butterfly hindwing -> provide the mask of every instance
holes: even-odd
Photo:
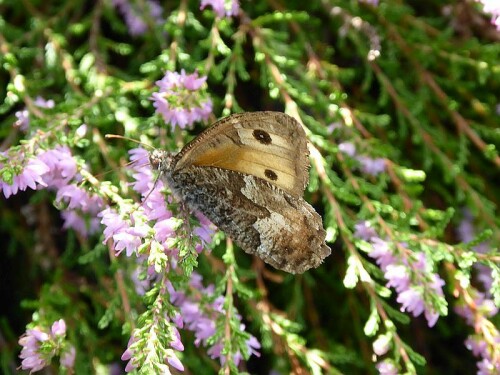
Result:
[[[268,183],[250,175],[244,176],[237,172],[213,167],[201,167],[193,166],[172,174],[172,186],[190,208],[201,212],[230,237],[246,252],[258,256],[267,263],[279,269],[292,273],[301,273],[312,267],[317,267],[331,251],[324,241],[326,234],[322,226],[321,219],[311,206],[301,198],[296,198]]]

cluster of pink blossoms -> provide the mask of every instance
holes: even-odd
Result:
[[[492,15],[491,22],[500,32],[500,1],[496,0],[475,0],[478,2],[482,4],[483,6],[483,11],[484,13],[488,13]]]
[[[236,16],[239,12],[240,7],[238,0],[201,0],[200,9],[204,9],[208,6],[212,7],[218,18],[231,17]]]
[[[180,74],[176,72],[167,71],[164,77],[155,83],[159,88],[159,92],[153,93],[151,98],[156,111],[162,116],[166,123],[170,124],[174,128],[177,126],[184,128],[192,126],[195,122],[208,120],[209,116],[212,112],[212,102],[210,98],[200,90],[208,77],[198,77],[198,73],[186,74],[183,69]]]
[[[136,4],[132,4],[127,0],[112,0],[113,6],[118,9],[123,16],[126,24],[128,26],[130,34],[133,36],[142,35],[147,31],[148,27],[146,20],[143,15],[144,13],[144,9],[139,9]],[[146,11],[149,12],[151,18],[158,24],[163,23],[162,12],[163,11],[159,3],[154,0],[147,0],[142,2],[142,6],[146,7]]]
[[[374,229],[367,222],[363,221],[355,225],[354,237],[367,241],[371,246],[371,250],[368,255],[373,258],[384,273],[384,277],[387,281],[386,286],[395,289],[398,295],[396,300],[401,306],[401,311],[411,313],[416,317],[423,313],[430,327],[434,326],[440,315],[436,306],[437,300],[444,304],[445,302],[442,288],[445,283],[438,274],[430,272],[427,259],[424,253],[416,253],[415,255],[405,256],[395,251],[390,243],[380,238]],[[378,356],[386,354],[390,346],[390,339],[382,334],[373,344],[374,353]],[[379,362],[376,366],[380,374],[387,375],[396,375],[399,371],[390,358]],[[405,244],[399,244],[402,248],[406,249]]]
[[[372,258],[374,258],[381,269],[387,282],[386,286],[394,288],[398,294],[397,302],[401,304],[401,311],[406,311],[413,314],[416,317],[424,313],[430,327],[434,326],[439,317],[439,313],[431,301],[435,298],[444,299],[442,287],[445,283],[437,274],[429,272],[428,265],[428,261],[424,253],[417,253],[416,258],[410,257],[404,257],[393,250],[391,244],[380,238],[372,227],[367,222],[363,221],[355,225],[355,231],[354,236],[369,242],[373,249],[367,254]],[[404,247],[404,243],[399,245]]]
[[[98,231],[99,225],[97,214],[102,208],[103,203],[100,197],[91,195],[77,184],[81,177],[77,171],[77,163],[70,150],[67,146],[58,146],[50,150],[40,150],[33,156],[26,158],[21,152],[6,152],[0,153],[0,170],[4,170],[0,176],[0,191],[7,198],[29,188],[34,190],[45,189],[56,191],[56,202],[66,205],[61,214],[64,220],[64,228],[71,228],[85,236]]]
[[[21,369],[33,372],[39,371],[50,364],[53,357],[59,354],[60,358],[60,363],[62,367],[69,369],[73,368],[75,360],[76,351],[74,347],[65,341],[66,331],[66,323],[61,319],[52,324],[50,332],[46,332],[41,328],[37,327],[32,329],[28,329],[24,335],[19,340],[19,344],[23,347],[19,357],[22,359]]]
[[[105,237],[104,242],[112,238],[115,251],[119,254],[125,250],[127,256],[136,255],[144,244],[153,243],[159,246],[169,255],[170,265],[174,267],[178,256],[178,249],[171,245],[175,243],[176,232],[182,221],[174,216],[167,206],[163,192],[163,183],[159,180],[155,184],[153,174],[149,165],[144,162],[148,160],[148,152],[140,147],[129,151],[132,162],[131,166],[133,179],[132,188],[143,196],[143,201],[138,209],[127,207],[127,218],[121,213],[109,207],[98,214],[101,218],[101,223],[105,225],[104,233]],[[199,214],[201,226],[193,229],[193,233],[202,241],[196,245],[196,251],[201,252],[205,243],[209,243],[215,227],[205,218]]]
[[[385,163],[385,159],[381,158],[373,158],[363,155],[358,155],[356,151],[356,147],[353,143],[349,142],[344,142],[339,144],[339,150],[343,153],[351,157],[356,159],[360,164],[360,169],[363,173],[375,176],[379,174],[384,172],[386,167]]]
[[[184,371],[184,366],[175,353],[174,350],[179,351],[184,351],[184,346],[181,341],[180,333],[175,326],[169,325],[168,329],[169,333],[170,342],[169,343],[170,349],[167,349],[166,354],[166,359],[168,364],[179,371]],[[124,361],[128,361],[124,371],[130,372],[137,368],[138,366],[135,360],[134,354],[135,354],[134,344],[136,343],[136,339],[132,335],[128,343],[127,348],[120,358]],[[174,321],[182,321],[179,314],[174,317]],[[166,368],[164,373],[169,373],[170,371]]]
[[[498,347],[500,347],[500,332],[496,329],[490,329],[486,326],[484,317],[493,317],[499,312],[494,302],[490,291],[493,284],[492,269],[482,264],[475,264],[474,267],[477,270],[476,279],[482,283],[485,290],[485,292],[474,291],[473,302],[467,303],[463,300],[454,308],[455,312],[463,318],[468,325],[475,329],[476,333],[469,336],[465,342],[465,346],[472,352],[474,356],[480,358],[477,364],[479,375],[491,375],[500,373],[500,359]],[[457,234],[460,240],[464,243],[471,242],[475,236],[475,231],[472,214],[468,209],[464,209],[462,219],[457,229]],[[490,249],[487,243],[481,243],[473,248],[476,252],[485,253]],[[485,331],[489,332],[486,335],[478,333]]]
[[[474,297],[473,307],[463,301],[458,305],[454,309],[456,313],[464,318],[467,324],[482,334],[477,333],[470,335],[465,341],[466,348],[470,350],[474,356],[481,359],[477,362],[478,374],[483,375],[491,375],[500,374],[500,360],[498,347],[500,347],[500,335],[497,329],[490,329],[486,326],[482,327],[485,320],[483,317],[493,317],[498,313],[498,309],[495,305],[493,300],[485,297],[487,296],[483,293],[478,292]],[[482,329],[489,332],[487,336],[488,341],[486,340]]]
[[[196,346],[202,345],[206,346],[216,334],[216,321],[221,318],[225,319],[226,314],[223,306],[225,300],[223,296],[214,297],[215,286],[212,284],[204,288],[202,276],[193,272],[189,285],[191,290],[196,291],[196,293],[187,293],[175,290],[170,282],[167,286],[172,304],[179,308],[181,320],[176,321],[177,326],[194,332]],[[222,336],[219,340],[213,343],[206,353],[213,359],[218,359],[223,366],[227,359],[222,353],[223,345]],[[254,336],[250,336],[246,343],[248,354],[259,356],[260,343]],[[243,358],[242,353],[238,350],[232,358],[237,366]],[[209,300],[214,300],[211,304],[201,303],[202,299]],[[245,329],[244,325],[240,324],[241,332]],[[240,316],[236,314],[236,319],[242,320]]]
[[[26,132],[28,130],[30,121],[29,116],[29,112],[27,108],[23,109],[15,113],[17,120],[14,124],[14,127],[18,128],[22,131]],[[40,108],[44,108],[49,109],[54,108],[55,104],[54,100],[51,99],[47,100],[39,96],[32,102]]]
[[[189,283],[189,288],[187,292],[176,291],[171,283],[167,281],[167,287],[170,297],[170,302],[179,309],[180,313],[168,318],[174,325],[168,325],[168,335],[170,340],[166,355],[166,359],[169,365],[180,371],[184,371],[184,367],[174,351],[183,351],[184,349],[178,329],[185,329],[193,332],[195,336],[195,346],[211,346],[206,353],[213,359],[218,359],[223,366],[227,359],[222,353],[223,347],[222,337],[212,344],[212,339],[216,334],[216,322],[220,319],[226,319],[224,307],[224,296],[214,297],[215,288],[213,284],[204,287],[201,274],[193,273]],[[137,367],[134,356],[136,350],[135,345],[137,339],[133,337],[129,340],[128,347],[122,356],[122,360],[128,361],[125,371],[129,372]],[[259,356],[260,344],[254,336],[250,336],[246,342],[247,354]],[[242,353],[238,350],[233,356],[234,363],[237,367],[243,358]],[[245,326],[240,323],[240,330],[244,332]],[[241,320],[240,316],[236,314],[236,319]],[[212,303],[203,302],[208,300]],[[190,290],[195,291],[190,294]]]

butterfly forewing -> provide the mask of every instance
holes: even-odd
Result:
[[[299,123],[289,116],[278,112],[255,112],[232,115],[219,121],[199,135],[196,139],[184,147],[178,155],[174,170],[181,170],[192,165],[221,168],[259,177],[297,197],[302,196],[303,192],[308,180],[308,158],[307,141],[303,130]]]

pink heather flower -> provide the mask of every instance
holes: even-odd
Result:
[[[58,190],[56,197],[56,203],[64,202],[68,204],[68,209],[75,209],[88,210],[89,206],[93,204],[89,201],[93,198],[89,196],[87,191],[75,185],[65,185]]]
[[[76,351],[74,346],[70,346],[70,348],[65,352],[61,355],[60,362],[63,367],[68,368],[73,368],[75,363]]]
[[[128,225],[114,209],[107,207],[97,215],[102,218],[101,222],[105,227],[104,232],[103,230],[104,235],[104,239],[103,243],[106,243],[114,234],[118,233],[122,230],[128,228]]]
[[[246,341],[247,349],[249,355],[254,355],[258,357],[260,357],[260,352],[257,351],[262,348],[261,347],[261,346],[257,339],[253,336],[249,336],[251,337]]]
[[[45,108],[49,109],[54,108],[55,104],[54,100],[51,99],[47,100],[40,96],[37,96],[34,102],[35,105],[41,108]]]
[[[370,223],[366,221],[361,221],[356,224],[355,223],[354,229],[355,227],[354,237],[359,238],[366,241],[370,240],[372,238],[377,237],[377,235],[376,231],[372,228]]]
[[[387,353],[390,347],[390,339],[389,335],[380,335],[373,343],[373,351],[377,356],[381,356]]]
[[[436,274],[431,273],[426,270],[427,266],[427,260],[424,253],[417,253],[417,259],[407,258],[400,258],[400,256],[395,254],[387,242],[377,237],[371,237],[372,250],[368,255],[375,260],[382,270],[387,281],[386,286],[394,288],[398,294],[397,302],[401,304],[401,311],[406,311],[416,317],[424,313],[428,323],[429,327],[434,326],[440,314],[436,311],[431,302],[424,298],[424,295],[436,297],[444,299],[442,288],[444,281]],[[406,244],[400,244],[402,247]]]
[[[20,173],[13,176],[12,181],[10,184],[0,179],[0,191],[3,191],[5,198],[9,198],[11,195],[15,195],[19,191],[25,191],[28,187],[34,190],[38,189],[41,186],[46,187],[47,185],[43,178],[51,169],[41,160],[37,158],[31,158],[24,162],[24,166]],[[4,156],[9,157],[6,153],[2,153],[0,156]],[[0,162],[0,168],[4,167]]]
[[[154,184],[154,178],[149,161],[149,152],[142,148],[137,148],[129,150],[130,159],[131,163],[130,168],[132,171],[132,177],[134,178],[135,182],[132,183],[132,187],[135,191],[139,193],[144,197],[150,193],[153,188]],[[157,190],[161,190],[163,187],[162,181],[158,181],[156,186]]]
[[[492,362],[492,360],[485,358],[484,358],[479,362],[477,364],[478,370],[477,374],[480,375],[498,375],[500,372],[500,362],[497,361],[496,363]]]
[[[130,360],[127,364],[125,368],[125,372],[130,372],[134,370],[134,369],[138,366],[134,364],[133,360]],[[122,355],[122,359],[126,360],[123,357]]]
[[[464,243],[470,242],[474,239],[476,230],[475,230],[473,221],[474,219],[470,211],[466,208],[462,210],[463,217],[456,229],[457,237]],[[477,272],[477,280],[482,283],[486,291],[488,291],[492,288],[493,281],[491,268],[483,264],[478,263],[473,266]],[[473,250],[479,253],[485,253],[488,251],[489,245],[486,241],[478,245],[473,247]]]
[[[217,343],[207,350],[207,354],[213,359],[221,358],[222,349],[223,349],[223,344],[219,342]],[[221,359],[221,364],[223,364],[223,360]]]
[[[105,225],[104,234],[105,238],[104,243],[113,238],[114,248],[117,256],[125,249],[127,256],[130,256],[136,252],[141,245],[144,238],[151,228],[145,224],[142,223],[144,219],[140,219],[136,211],[130,215],[137,218],[132,222],[136,223],[136,227],[132,225],[131,220],[124,221],[118,213],[110,208],[105,209],[97,215],[102,218],[101,223]]]
[[[165,197],[159,189],[163,186],[158,181],[157,187],[148,197],[142,204],[144,209],[144,211],[149,220],[155,221],[160,220],[165,220],[170,218],[173,216],[172,212],[168,209],[166,204]]]
[[[200,224],[200,227],[195,228],[193,232],[201,240],[203,245],[211,243],[214,232],[215,233],[216,229],[215,225],[207,218],[202,214],[200,212],[196,212],[195,215],[198,219]]]
[[[477,363],[478,370],[477,374],[490,375],[495,375],[500,373],[500,358],[491,355],[496,351],[497,348],[493,348],[487,344],[483,337],[476,335],[472,335],[465,340],[465,344],[466,348],[472,351],[473,355],[482,359]],[[494,343],[496,346],[500,345],[500,336],[495,336],[497,337],[493,337]]]
[[[54,322],[51,328],[51,332],[53,336],[64,336],[66,333],[66,325],[64,320],[62,319],[59,320]]]
[[[14,113],[17,119],[13,126],[18,128],[22,131],[28,131],[30,121],[29,116],[29,111],[25,108],[21,110]],[[55,106],[55,102],[52,100],[46,100],[39,96],[32,102],[37,106],[41,108],[52,108]]]
[[[375,6],[377,6],[379,1],[380,0],[360,0],[360,2],[361,2]]]
[[[122,355],[121,358],[124,361],[128,361],[125,370],[126,372],[130,372],[138,366],[136,362],[136,358],[134,356],[136,349],[133,348],[133,344],[136,342],[136,338],[133,336],[131,336],[128,343],[127,348]],[[184,367],[172,349],[167,349],[166,360],[170,365],[180,371],[184,371]],[[182,351],[184,347],[180,341],[180,336],[178,332],[174,326],[174,330],[175,330],[171,336],[171,348]]]
[[[97,215],[102,209],[104,203],[100,197],[96,195],[91,195],[85,190],[75,185],[70,184],[60,188],[57,192],[56,197],[56,202],[60,203],[63,202],[68,205],[66,209],[61,212],[64,222],[63,227],[66,229],[71,228],[75,230],[85,237],[89,234],[95,233],[99,228],[99,220]],[[90,216],[90,220],[86,220],[85,216]]]
[[[84,237],[86,237],[91,234],[97,233],[100,227],[100,220],[96,217],[86,218],[82,216],[82,214],[77,211],[73,210],[62,210],[61,215],[64,221],[63,226],[64,229],[72,229],[79,233]]]
[[[170,123],[172,127],[178,126],[184,128],[192,126],[196,121],[207,120],[212,111],[212,100],[199,90],[205,82],[207,77],[199,77],[197,72],[187,75],[183,69],[180,74],[176,72],[172,72],[168,71],[162,79],[156,82],[159,88],[159,92],[152,94],[153,104],[157,112],[164,118],[165,122]]]
[[[133,227],[128,229],[125,231],[118,233],[113,236],[114,244],[115,244],[114,248],[116,252],[116,255],[118,255],[124,250],[126,250],[126,255],[130,257],[133,254],[137,251],[142,243],[143,235],[142,230],[135,231]],[[150,229],[147,226],[146,230]],[[143,227],[139,229],[144,229]]]
[[[173,367],[180,371],[184,371],[184,367],[180,360],[178,358],[173,351],[168,354],[167,359],[168,363]]]
[[[86,124],[82,124],[76,129],[75,134],[76,138],[79,139],[80,139],[85,137],[88,131],[88,127]]]
[[[210,6],[212,7],[218,18],[229,17],[236,16],[239,12],[239,2],[236,0],[201,0],[200,5],[200,10],[203,10],[205,7]]]
[[[400,293],[397,298],[397,302],[401,304],[401,311],[407,311],[412,314],[416,317],[423,313],[425,308],[423,300],[420,292],[413,287]]]
[[[224,300],[224,296],[219,296],[211,304],[201,303],[213,296],[215,285],[209,285],[203,288],[202,276],[193,271],[189,286],[197,293],[187,294],[180,291],[176,291],[171,283],[167,283],[167,288],[169,292],[172,304],[178,307],[184,328],[194,332],[196,346],[202,345],[206,346],[216,334],[216,325],[218,319],[225,319]],[[219,338],[206,352],[213,359],[219,358],[221,364],[225,364],[226,358],[222,353],[223,345]],[[248,355],[254,355],[259,356],[260,343],[255,337],[251,336],[246,342]],[[242,353],[238,351],[233,357],[233,361],[238,364],[242,357]],[[246,327],[241,324],[239,328],[243,331]],[[180,328],[179,321],[175,324]],[[238,319],[242,318],[238,315],[236,315]]]
[[[362,172],[370,175],[375,176],[385,171],[385,159],[381,158],[375,158],[375,159],[365,156],[358,156],[357,159],[361,165],[361,170]]]
[[[190,91],[195,91],[199,90],[206,81],[207,76],[199,77],[197,72],[188,75],[187,76],[183,68],[180,74],[176,72],[167,71],[162,79],[156,82],[156,84],[159,88],[160,92],[175,93],[175,89],[184,88]]]
[[[376,262],[380,267],[384,272],[389,265],[397,261],[396,260],[388,243],[385,241],[377,237],[372,237],[371,240],[372,246],[372,250],[368,255],[376,260]]]
[[[469,336],[465,341],[465,345],[467,349],[468,349],[472,352],[474,356],[478,357],[489,356],[489,354],[487,351],[488,346],[487,343],[476,336]]]
[[[174,316],[173,315],[172,320],[177,327],[181,329],[184,328],[184,322],[181,314],[176,312]]]
[[[455,312],[460,316],[464,318],[467,324],[472,327],[476,327],[476,311],[483,316],[488,317],[494,316],[498,313],[498,309],[492,299],[488,299],[485,294],[477,291],[473,301],[474,309],[463,301],[454,308]]]
[[[157,221],[153,227],[155,234],[155,238],[158,242],[163,243],[169,238],[174,237],[175,232],[179,225],[178,223],[178,219],[172,217],[164,220]]]
[[[49,340],[49,335],[38,328],[27,330],[25,334],[18,340],[19,344],[23,347],[19,356],[22,360],[21,366],[23,370],[29,370],[33,372],[39,371],[49,364],[48,359],[43,357],[40,351],[40,343]]]
[[[216,326],[214,321],[206,317],[200,317],[199,320],[190,325],[188,321],[188,327],[192,326],[194,328],[195,336],[195,345],[198,346],[201,342],[205,345],[207,344],[207,340],[211,337],[216,334]]]
[[[385,270],[384,276],[388,281],[386,285],[388,287],[392,287],[399,293],[401,293],[409,288],[410,284],[410,277],[408,273],[408,267],[403,265],[388,264]]]
[[[332,134],[336,129],[340,129],[344,127],[343,126],[342,123],[338,122],[332,122],[334,123],[330,123],[327,127],[327,130],[328,134]]]
[[[343,142],[338,145],[339,151],[351,157],[354,157],[356,153],[356,148],[354,144],[350,142]]]
[[[138,15],[136,14],[131,10],[128,11],[128,12],[123,15],[126,23],[129,29],[130,35],[135,36],[142,35],[146,33],[147,29],[147,25],[145,21]]]
[[[391,362],[387,360],[386,360],[382,362],[381,362],[376,365],[377,370],[378,370],[380,375],[397,375],[398,371],[395,365]]]
[[[126,372],[130,372],[137,367],[137,363],[136,365],[135,360],[133,357],[134,352],[131,348],[132,344],[136,341],[135,340],[133,336],[131,336],[127,345],[127,349],[124,352],[121,357],[121,360],[125,361],[129,361],[128,362],[125,369]]]
[[[178,351],[182,351],[184,350],[184,346],[181,341],[181,337],[179,332],[174,326],[173,328],[173,333],[171,339],[172,340],[170,344],[172,348]]]
[[[483,12],[486,13],[490,13],[492,16],[491,22],[500,32],[500,2],[497,0],[475,0],[477,1],[483,5]]]
[[[42,187],[56,191],[56,202],[63,202],[68,204],[68,208],[61,213],[64,220],[64,228],[73,228],[84,236],[97,231],[99,224],[96,215],[102,208],[103,202],[101,198],[96,195],[91,195],[86,191],[70,183],[82,178],[77,172],[77,161],[71,154],[70,149],[66,146],[58,146],[53,149],[39,151],[37,155],[28,159],[20,173],[12,177],[12,184],[0,180],[0,189],[7,198],[21,190],[22,191],[29,187],[35,190]],[[12,155],[9,160],[17,160]],[[88,220],[82,216],[91,216]],[[8,156],[4,152],[1,156]],[[16,172],[16,167],[12,168]]]
[[[20,338],[18,342],[23,347],[19,356],[22,360],[21,367],[24,370],[30,370],[30,373],[38,371],[49,365],[53,357],[57,355],[61,355],[61,352],[66,346],[63,340],[66,333],[66,323],[61,319],[52,324],[50,333],[45,332],[41,328],[37,327],[33,329],[28,329]],[[69,363],[71,358],[64,358],[67,352],[63,352],[61,363]],[[63,358],[69,360],[66,362],[62,362]],[[71,348],[68,353],[71,354]],[[74,352],[73,354],[73,363],[74,361]],[[43,350],[41,346],[43,342]]]
[[[50,168],[50,173],[43,177],[49,187],[60,188],[67,185],[69,181],[76,177],[77,173],[77,164],[76,159],[72,156],[71,151],[67,146],[59,146],[53,149],[42,152],[38,157]]]
[[[202,281],[203,281],[203,277],[198,273],[197,272],[193,272],[190,279],[189,284],[192,288],[198,289],[200,290],[204,288]]]
[[[15,127],[19,128],[22,131],[27,131],[29,127],[29,121],[30,123],[29,116],[29,111],[26,109],[24,109],[19,111],[15,112],[15,116],[17,119],[14,124],[14,128]]]
[[[143,35],[147,30],[148,26],[146,21],[143,16],[145,9],[139,9],[136,4],[132,4],[127,0],[112,0],[112,3],[119,11],[123,16],[128,27],[129,27],[129,31],[132,36]],[[162,16],[162,9],[159,3],[153,0],[148,0],[143,3],[151,18],[153,18],[156,24],[160,24],[164,22]]]

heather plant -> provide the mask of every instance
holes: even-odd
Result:
[[[114,0],[51,2],[37,1],[0,1],[1,122],[0,131],[0,235],[2,239],[0,331],[0,372],[8,374],[18,370],[69,373],[216,373],[331,374],[500,373],[500,337],[497,312],[500,305],[499,227],[500,135],[500,4],[495,1],[290,1],[203,0],[199,1]],[[305,127],[310,145],[310,181],[305,197],[322,216],[332,253],[321,266],[298,276],[281,272],[242,252],[200,212],[189,212],[157,177],[149,165],[148,154],[154,148],[176,151],[217,119],[239,111],[280,110],[294,117]]]

